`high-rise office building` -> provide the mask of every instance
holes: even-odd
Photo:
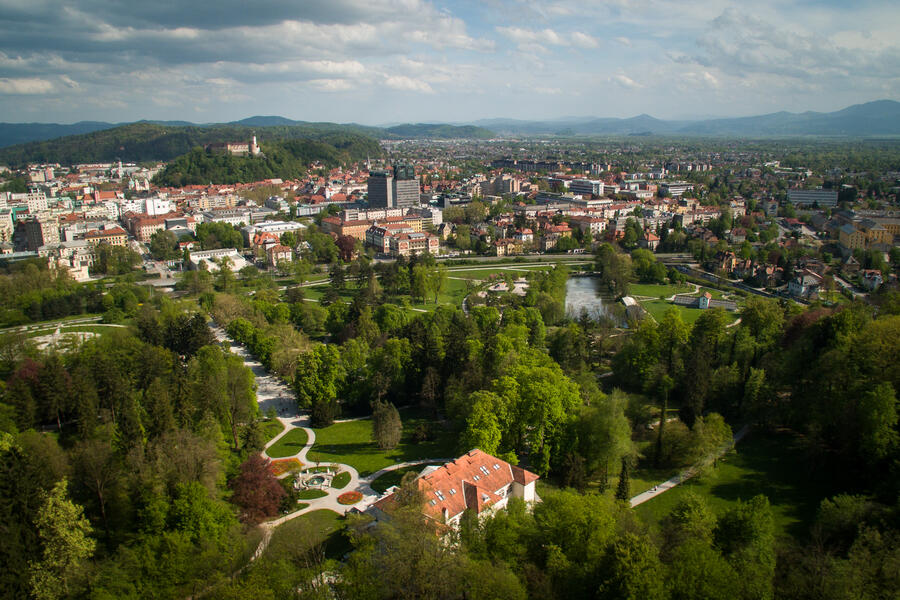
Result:
[[[394,208],[393,179],[393,175],[387,171],[371,171],[369,175],[367,186],[369,208]]]
[[[41,219],[35,216],[30,217],[20,220],[17,225],[17,231],[18,245],[20,249],[31,251],[35,251],[43,245],[54,244],[58,244],[60,240],[57,219],[46,216]]]
[[[420,205],[420,192],[419,181],[417,177],[413,166],[406,164],[399,164],[394,166],[393,194],[394,206],[400,208],[411,208]]]

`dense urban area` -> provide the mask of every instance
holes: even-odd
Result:
[[[220,127],[198,132],[145,123],[0,150],[0,475],[0,591],[7,598],[467,598],[816,599],[897,598],[900,582],[900,447],[896,391],[900,388],[900,142],[895,138],[717,138],[646,135],[501,137],[474,126],[374,132],[360,128]]]

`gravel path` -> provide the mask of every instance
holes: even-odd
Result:
[[[279,460],[296,458],[306,467],[334,467],[340,472],[347,471],[350,475],[350,480],[347,485],[340,489],[329,488],[323,489],[328,494],[324,497],[300,501],[308,506],[263,523],[264,536],[253,556],[252,561],[262,555],[269,543],[274,529],[285,522],[312,511],[326,509],[343,515],[355,508],[363,510],[377,498],[367,482],[362,486],[358,471],[349,465],[328,462],[314,463],[308,459],[308,454],[316,439],[315,431],[310,427],[309,415],[298,412],[296,402],[290,388],[276,376],[268,372],[262,364],[247,351],[245,347],[233,341],[222,328],[213,323],[209,323],[217,341],[228,344],[231,352],[241,357],[255,375],[257,390],[257,400],[261,411],[265,412],[273,408],[277,411],[278,419],[284,426],[284,430],[267,442],[263,450],[263,456],[270,458],[265,451],[293,429],[303,429],[307,435],[307,441],[303,448],[294,455],[279,458]],[[360,491],[365,496],[361,502],[349,506],[340,504],[337,499],[342,494],[349,491]]]

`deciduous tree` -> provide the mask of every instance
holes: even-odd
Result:
[[[373,408],[372,424],[373,436],[378,447],[384,450],[393,449],[399,444],[402,434],[402,424],[399,413],[394,405],[388,402],[376,402]]]
[[[83,575],[83,563],[93,555],[96,543],[90,536],[91,530],[89,522],[83,515],[83,508],[69,499],[67,492],[67,481],[63,479],[57,483],[45,499],[35,519],[35,523],[43,548],[43,554],[41,560],[30,565],[32,594],[39,600],[50,600],[68,596],[72,591],[72,581]]]
[[[276,478],[269,461],[258,454],[252,454],[240,467],[240,473],[231,481],[230,486],[233,491],[231,500],[241,508],[241,520],[248,523],[258,523],[277,514],[281,501],[285,495],[284,489]]]

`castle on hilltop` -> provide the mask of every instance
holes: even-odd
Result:
[[[239,156],[258,156],[262,154],[257,142],[256,136],[254,134],[249,142],[224,142],[207,144],[205,147],[206,150],[211,152],[224,153]]]

